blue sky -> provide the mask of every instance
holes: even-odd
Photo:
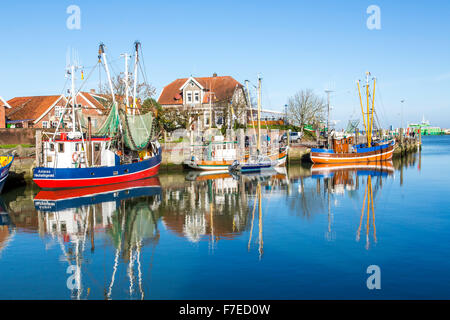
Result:
[[[61,93],[65,83],[64,72],[68,48],[76,48],[83,66],[91,66],[96,64],[98,43],[102,41],[107,45],[109,58],[114,61],[113,65],[118,71],[122,66],[121,53],[132,52],[132,44],[136,39],[142,42],[147,75],[151,84],[160,92],[163,86],[177,78],[190,76],[208,76],[215,72],[221,75],[230,75],[242,82],[246,79],[255,81],[258,73],[262,74],[264,107],[282,111],[287,99],[300,89],[309,88],[322,95],[326,88],[333,88],[331,118],[342,121],[337,126],[345,126],[349,118],[359,116],[359,104],[355,81],[364,77],[365,71],[371,71],[378,79],[377,105],[381,122],[384,126],[400,124],[401,114],[400,100],[404,99],[404,119],[411,122],[421,120],[423,114],[435,125],[450,127],[450,36],[450,1],[283,1],[135,1],[74,1],[1,1],[0,37],[2,45],[0,52],[0,95],[7,99],[15,96],[53,94]],[[72,3],[81,8],[81,30],[66,29],[67,8]],[[381,30],[370,30],[366,27],[367,7],[374,4],[381,8]],[[93,79],[88,87],[96,87],[97,81]]]

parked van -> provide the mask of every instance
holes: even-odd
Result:
[[[299,143],[301,142],[302,134],[301,132],[290,132],[290,142],[293,143]],[[287,134],[285,133],[281,136],[280,142],[282,141],[286,142],[287,140]]]

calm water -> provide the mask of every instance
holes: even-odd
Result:
[[[122,189],[120,185],[113,188],[98,188],[87,193],[78,190],[64,193],[41,192],[30,186],[2,194],[3,206],[8,215],[3,214],[0,229],[0,299],[325,299],[343,298],[388,299],[450,298],[450,203],[449,190],[450,137],[424,137],[422,153],[383,167],[358,167],[334,168],[290,166],[288,170],[261,176],[232,177],[227,174],[201,176],[195,173],[160,174],[159,178],[147,180]],[[381,290],[367,290],[367,267],[371,265],[379,265],[381,272]]]

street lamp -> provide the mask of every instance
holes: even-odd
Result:
[[[285,125],[287,125],[287,111],[288,105],[286,104],[284,105],[285,109],[285,119],[284,122],[285,120]]]
[[[401,126],[403,129],[403,125],[404,109],[404,104],[405,100],[403,99],[399,102],[401,102]]]

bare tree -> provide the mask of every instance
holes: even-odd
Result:
[[[296,93],[293,97],[289,98],[288,103],[289,117],[293,124],[299,126],[302,133],[306,124],[310,124],[314,127],[318,127],[320,123],[325,119],[325,103],[324,99],[314,94],[311,89],[305,89],[307,90],[302,90]]]
[[[126,101],[126,89],[125,74],[121,73],[112,79],[112,83],[115,96],[118,104],[120,108],[124,108]],[[138,83],[136,87],[136,94],[138,103],[142,102],[151,97],[156,93],[156,89],[149,84],[145,83]],[[110,107],[112,103],[112,96],[110,88],[108,83],[107,83],[101,87],[101,94],[103,94],[106,100],[102,103],[107,107]],[[133,81],[130,76],[128,85],[130,90],[129,94],[130,106],[132,103],[132,95]]]

